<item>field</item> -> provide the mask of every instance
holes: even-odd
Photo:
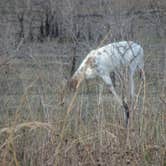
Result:
[[[133,119],[130,121],[129,128],[124,128],[124,118],[123,109],[119,107],[108,92],[102,81],[98,80],[90,81],[89,83],[83,82],[78,92],[74,93],[69,91],[65,86],[67,80],[68,68],[68,61],[64,58],[59,58],[58,52],[65,45],[52,42],[41,44],[29,44],[31,51],[31,56],[20,58],[13,58],[1,66],[1,98],[0,139],[0,159],[1,165],[166,165],[166,137],[165,90],[165,65],[161,66],[161,58],[166,57],[161,54],[155,54],[159,49],[155,51],[155,45],[151,50],[145,51],[145,62],[146,82],[144,87],[137,75],[135,79],[137,86],[137,94]],[[70,50],[70,45],[67,46],[66,52]],[[52,52],[57,52],[57,56],[53,56]],[[162,42],[156,48],[162,47]],[[120,86],[117,79],[116,85]],[[159,69],[163,67],[163,70]]]
[[[42,0],[16,1],[2,1],[0,3],[0,58],[0,166],[54,166],[52,165],[61,166],[125,166],[129,165],[134,166],[166,166],[166,49],[165,45],[166,41],[166,4],[164,0],[151,0],[145,1],[127,0],[123,1],[119,0],[100,0],[92,1],[64,0],[62,1],[54,0],[46,2]],[[139,77],[139,73],[135,74],[136,94],[134,105],[134,109],[131,114],[128,128],[125,127],[124,112],[123,108],[117,104],[113,97],[108,91],[108,87],[99,79],[88,81],[83,81],[76,92],[70,90],[67,83],[73,72],[78,66],[89,51],[114,41],[119,41],[122,40],[132,40],[141,44],[144,49],[145,59],[145,81],[144,85]],[[119,78],[118,72],[116,75],[116,90],[121,97],[124,91],[126,102],[130,103],[127,71],[123,69],[124,83]],[[125,89],[122,88],[124,84]]]

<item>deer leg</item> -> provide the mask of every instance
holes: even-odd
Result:
[[[89,87],[89,82],[86,78],[85,81],[88,94],[90,92]]]
[[[130,95],[131,107],[133,110],[134,99],[135,93],[135,89],[133,75],[135,74],[131,73],[130,72],[129,80],[129,84],[130,88],[129,86],[130,91]]]
[[[120,105],[124,107],[125,113],[125,122],[126,128],[128,126],[129,116],[129,109],[128,105],[124,100],[122,101],[118,94],[116,92],[113,86],[110,86],[110,90],[111,92],[114,96],[116,100]]]
[[[122,100],[116,92],[114,86],[113,86],[111,78],[110,79],[109,75],[103,75],[102,78],[105,83],[110,87],[109,89],[110,91],[114,96],[118,104],[119,104],[124,107],[125,111],[126,118],[125,122],[126,120],[126,126],[127,128],[129,117],[129,109],[128,104],[123,100],[122,102]]]
[[[134,76],[137,66],[134,62],[130,64],[129,73],[129,83],[130,97],[130,101],[131,105],[130,103],[131,107],[130,105],[131,109],[132,110],[133,110],[134,104],[135,91]]]

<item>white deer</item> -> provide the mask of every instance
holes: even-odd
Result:
[[[144,69],[143,71],[144,65],[144,57],[143,48],[138,44],[131,41],[122,41],[118,42],[112,43],[92,51],[87,55],[81,64],[72,77],[70,81],[70,87],[74,88],[74,89],[78,88],[78,84],[84,79],[91,79],[96,77],[100,77],[109,87],[110,92],[113,94],[116,100],[119,104],[125,108],[126,116],[126,124],[127,126],[129,115],[129,108],[127,103],[122,99],[120,97],[116,92],[111,79],[110,77],[110,73],[113,72],[117,71],[122,67],[128,67],[129,69],[129,80],[130,92],[131,100],[133,100],[135,95],[134,76],[136,69],[139,69],[141,75],[144,74]]]

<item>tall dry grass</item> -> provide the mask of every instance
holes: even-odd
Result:
[[[159,61],[153,53],[146,54],[145,62],[146,82],[143,86],[137,75],[135,78],[137,89],[137,94],[135,102],[135,109],[133,113],[133,118],[130,122],[128,130],[124,126],[124,117],[123,108],[119,107],[108,92],[103,83],[99,80],[92,81],[87,85],[84,81],[75,93],[69,91],[65,88],[64,71],[64,67],[61,62],[56,69],[53,67],[57,66],[57,59],[46,58],[43,63],[35,52],[31,54],[32,59],[25,62],[22,58],[11,61],[9,65],[5,67],[1,71],[1,76],[8,72],[7,84],[15,78],[23,80],[23,95],[17,95],[3,94],[3,109],[1,114],[0,129],[0,161],[1,165],[90,165],[166,165],[166,154],[165,97],[164,72],[156,74]],[[117,89],[120,94],[121,85],[117,80]],[[15,74],[19,72],[19,77]],[[11,71],[15,68],[15,72]]]
[[[111,25],[115,29],[113,36],[119,38],[117,34],[121,34],[120,38],[125,37],[126,33],[124,27],[116,28],[124,24],[127,28],[136,30],[132,37],[142,42],[145,52],[145,65],[146,81],[144,85],[137,76],[135,77],[136,87],[136,95],[133,115],[128,128],[124,128],[124,111],[114,100],[101,80],[95,80],[88,83],[84,82],[77,89],[76,93],[70,92],[65,88],[66,80],[68,77],[71,64],[70,61],[71,56],[64,56],[72,53],[72,46],[70,41],[56,41],[40,43],[33,42],[28,44],[23,41],[16,51],[11,51],[13,43],[17,43],[15,38],[10,36],[14,33],[7,30],[4,36],[4,52],[10,52],[11,57],[1,63],[0,59],[0,159],[0,165],[5,166],[11,165],[36,166],[47,166],[58,165],[56,166],[79,165],[113,165],[117,166],[132,165],[143,165],[166,166],[166,112],[166,62],[165,39],[157,38],[154,34],[150,33],[154,30],[152,24],[156,27],[161,20],[156,17],[151,18],[145,11],[145,22],[142,20],[137,20],[137,17],[126,18],[127,22],[119,13],[122,7],[117,3],[117,12],[115,7],[109,8],[109,12],[115,11],[118,16]],[[94,34],[95,42],[89,40],[85,37],[83,42],[77,40],[78,47],[76,51],[78,56],[85,55],[87,50],[97,46],[98,39]],[[115,39],[110,38],[112,31],[109,31],[99,45],[99,47]],[[117,77],[116,89],[120,95],[122,92],[122,85]],[[125,91],[126,97],[129,103],[128,93],[128,84],[126,80],[125,85]],[[128,27],[130,19],[135,18],[135,23]],[[141,25],[145,25],[145,29],[139,29]],[[126,7],[130,7],[130,3],[126,3]],[[132,38],[129,33],[127,39]],[[110,24],[110,19],[105,22]],[[82,33],[86,36],[87,31]],[[10,23],[7,28],[10,30]],[[145,36],[146,31],[150,32]],[[93,10],[96,11],[96,5]],[[103,19],[101,24],[104,25]],[[101,11],[105,9],[101,7]]]

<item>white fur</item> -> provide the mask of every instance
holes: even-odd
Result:
[[[91,79],[97,77],[98,77],[102,78],[105,83],[110,86],[110,90],[121,105],[123,105],[123,103],[119,96],[117,94],[113,86],[112,81],[110,77],[110,72],[116,71],[121,68],[119,67],[124,67],[128,66],[129,68],[130,86],[131,90],[130,90],[132,99],[134,96],[134,81],[133,77],[135,72],[137,68],[143,71],[144,63],[143,57],[144,59],[143,49],[139,44],[129,41],[120,41],[122,42],[118,42],[112,43],[92,51],[87,55],[73,76],[72,79],[79,79],[79,77],[84,76],[85,79]],[[89,60],[91,59],[90,63],[88,63],[88,59]]]

